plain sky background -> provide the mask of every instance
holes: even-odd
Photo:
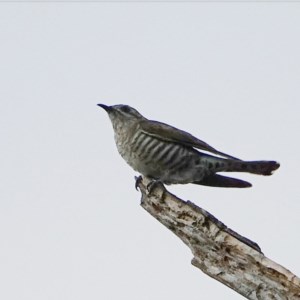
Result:
[[[154,3],[0,3],[0,136],[0,299],[10,300],[149,299],[187,299],[191,300],[212,299],[232,300],[243,298],[221,284],[211,279],[190,264],[193,255],[184,244],[140,207],[140,193],[134,189],[134,173],[116,152],[111,124],[106,114],[96,103],[114,104],[125,103],[136,108],[147,117],[165,122],[190,132],[220,150],[244,159],[276,159],[282,166],[271,178],[240,173],[234,175],[254,183],[251,189],[220,189],[189,185],[167,188],[181,198],[192,201],[210,212],[228,226],[259,244],[266,256],[300,275],[300,185],[299,181],[300,75],[300,3]]]

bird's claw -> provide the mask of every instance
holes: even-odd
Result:
[[[135,181],[136,179],[135,185],[135,189],[138,190],[139,185],[142,181],[142,176],[137,176],[139,177],[135,176]]]

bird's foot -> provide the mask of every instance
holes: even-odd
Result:
[[[145,181],[144,182],[143,181],[143,178],[141,175],[139,176],[135,176],[135,180],[136,180],[135,184],[135,188],[137,191],[139,187],[142,182],[144,183],[142,184],[146,187],[146,191],[149,195],[150,194],[156,189],[154,188],[162,187],[164,188],[163,182],[159,180],[152,179],[145,177]]]
[[[135,181],[136,179],[135,185],[135,189],[138,190],[139,186],[143,179],[141,175],[140,176],[136,177],[138,176],[135,176]]]
[[[159,180],[153,180],[151,181],[147,184],[146,189],[149,195],[150,194],[154,191],[154,189],[160,186],[163,186],[164,188],[163,182]]]

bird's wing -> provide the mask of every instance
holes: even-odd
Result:
[[[169,125],[160,122],[147,120],[140,121],[141,130],[146,134],[153,136],[160,139],[164,139],[171,142],[178,143],[191,147],[210,152],[231,159],[240,160],[240,159],[219,151],[212,147],[206,143],[198,139],[192,135],[187,132],[178,129]]]

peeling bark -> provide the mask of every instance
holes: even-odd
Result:
[[[248,299],[255,300],[283,299],[294,300],[300,300],[300,279],[288,270],[264,256],[260,248],[257,244],[228,228],[208,212],[189,201],[184,201],[169,193],[162,184],[158,183],[151,184],[149,192],[149,180],[145,177],[143,181],[138,179],[137,184],[142,193],[141,206],[155,218],[179,237],[191,250],[194,256],[192,260],[192,264],[211,277],[217,280],[231,288]]]

